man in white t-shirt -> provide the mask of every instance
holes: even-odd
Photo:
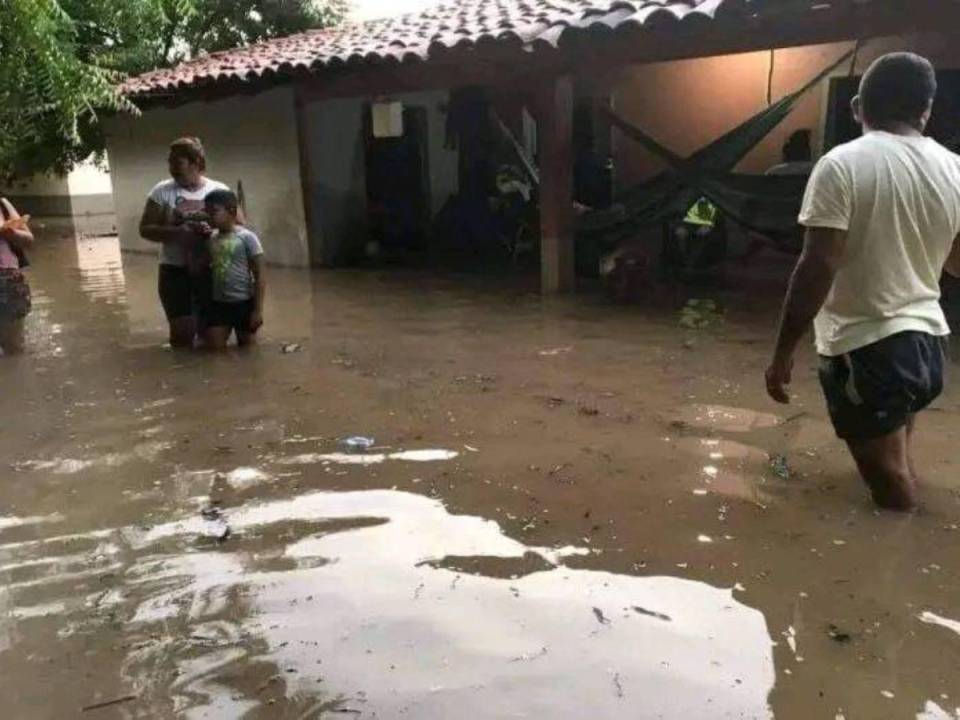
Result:
[[[917,477],[910,450],[915,415],[937,399],[943,388],[946,339],[950,331],[940,304],[940,280],[945,269],[953,275],[960,272],[960,158],[923,135],[937,90],[936,74],[929,61],[911,53],[895,53],[878,59],[864,75],[853,110],[865,133],[862,138],[833,150],[817,164],[808,186],[799,222],[807,228],[805,247],[789,286],[773,363],[766,373],[768,393],[778,402],[787,403],[796,346],[813,322],[821,361],[820,378],[837,436],[845,440],[878,506],[907,512],[916,506]]]
[[[170,327],[170,344],[175,348],[192,348],[197,332],[195,314],[198,296],[203,290],[197,276],[190,271],[191,253],[198,243],[205,242],[211,231],[204,218],[204,199],[211,191],[228,189],[225,184],[205,177],[206,161],[203,146],[197,138],[182,138],[172,143],[168,160],[171,178],[158,183],[149,194],[140,224],[140,234],[146,240],[160,244],[158,292]]]

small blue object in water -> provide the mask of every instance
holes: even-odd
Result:
[[[341,440],[340,444],[343,449],[348,452],[365,452],[371,449],[375,444],[375,438],[359,436],[353,436]]]

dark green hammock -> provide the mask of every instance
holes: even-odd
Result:
[[[733,220],[750,229],[769,234],[790,234],[794,232],[806,182],[803,176],[762,176],[732,173],[733,168],[790,114],[800,99],[855,55],[855,49],[845,54],[799,90],[775,103],[688,158],[682,158],[639,129],[623,120],[611,111],[606,112],[611,123],[627,137],[639,143],[669,165],[669,169],[650,180],[625,192],[618,200],[619,210],[587,212],[581,219],[579,230],[586,234],[615,232],[619,230],[625,232],[682,215],[701,197],[705,196]]]

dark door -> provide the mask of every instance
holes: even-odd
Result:
[[[371,114],[367,113],[367,132],[366,174],[368,207],[370,215],[370,239],[378,243],[384,252],[424,249],[430,216],[429,180],[427,146],[427,114],[425,108],[405,108],[403,114],[404,133],[400,138],[373,138]]]

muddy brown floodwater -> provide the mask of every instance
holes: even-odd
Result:
[[[760,386],[780,287],[727,294],[727,321],[696,333],[680,330],[675,311],[611,306],[593,294],[551,303],[508,281],[393,271],[317,273],[272,270],[266,328],[259,349],[217,358],[166,351],[151,258],[120,255],[114,240],[48,242],[36,255],[28,357],[0,359],[0,454],[0,715],[11,720],[106,718],[618,719],[622,718],[935,719],[960,717],[960,478],[957,473],[959,391],[954,386],[923,419],[919,448],[926,479],[923,512],[909,519],[875,513],[826,421],[808,353],[798,365],[797,402],[785,411],[766,400]],[[374,437],[375,447],[346,454],[337,441],[353,434]]]

